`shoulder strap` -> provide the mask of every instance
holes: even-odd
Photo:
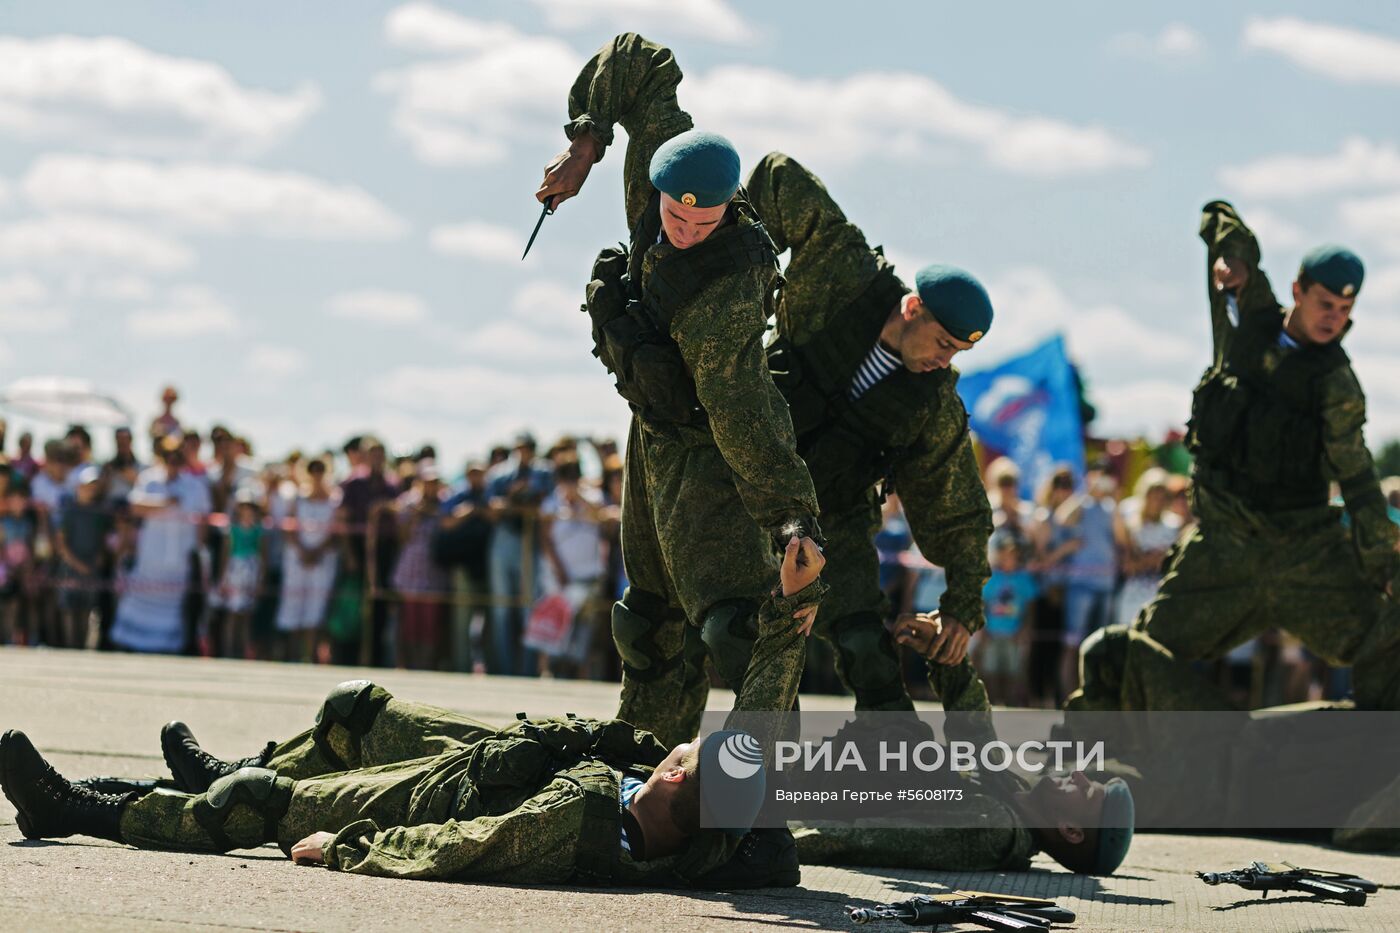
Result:
[[[583,810],[575,850],[575,879],[590,884],[607,885],[614,883],[621,854],[620,776],[611,766],[599,761],[589,761],[569,770],[564,776],[576,784],[582,792]]]

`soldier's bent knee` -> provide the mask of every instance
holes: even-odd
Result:
[[[275,839],[277,823],[289,808],[293,783],[290,779],[279,777],[275,771],[265,768],[245,767],[215,780],[203,796],[195,802],[194,816],[209,836],[223,849],[251,847]],[[251,819],[233,820],[239,807],[246,807],[256,816]]]
[[[684,618],[668,607],[663,597],[629,587],[622,600],[614,604],[611,621],[613,637],[625,671],[630,678],[640,681],[656,680],[679,665],[683,660],[681,651],[669,652],[662,648],[662,632],[668,625],[684,626]]]
[[[378,714],[390,698],[389,693],[368,680],[353,680],[340,683],[329,692],[316,716],[318,731],[326,730],[332,725],[339,725],[354,735],[358,736],[368,732]]]
[[[733,599],[719,602],[707,610],[702,621],[701,632],[702,638],[719,673],[730,687],[737,691],[742,685],[757,636],[757,623],[758,607],[755,601],[748,599]]]
[[[838,670],[849,689],[856,694],[858,707],[894,703],[907,698],[897,654],[878,612],[861,612],[842,617],[830,625],[829,635],[837,655]]]

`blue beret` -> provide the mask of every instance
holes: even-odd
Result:
[[[968,272],[952,266],[932,264],[920,269],[916,275],[916,286],[920,300],[947,331],[957,339],[974,343],[981,339],[990,328],[993,317],[992,302],[982,285]]]
[[[719,828],[737,835],[744,835],[752,825],[764,801],[766,782],[762,749],[758,741],[749,733],[733,730],[722,730],[711,733],[704,741],[700,749],[698,776],[700,780],[702,827]]]
[[[687,206],[700,207],[714,207],[727,203],[738,189],[740,181],[740,160],[736,149],[726,138],[714,133],[691,130],[674,137],[662,144],[652,157],[649,168],[650,181],[657,189]]]
[[[1125,859],[1133,837],[1135,818],[1135,805],[1129,786],[1120,778],[1113,778],[1105,783],[1104,802],[1099,824],[1099,835],[1092,875],[1111,875]]]
[[[1304,256],[1300,269],[1300,275],[1304,275],[1341,297],[1353,297],[1359,292],[1364,276],[1364,267],[1360,259],[1351,251],[1343,247],[1329,244],[1317,247]]]

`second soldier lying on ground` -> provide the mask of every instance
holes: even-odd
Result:
[[[183,727],[168,726],[162,742],[184,792],[106,794],[67,782],[48,765],[21,732],[9,731],[0,742],[0,784],[18,812],[18,826],[29,839],[89,835],[147,848],[214,853],[276,842],[299,863],[323,863],[334,870],[396,877],[683,886],[695,883],[736,853],[738,835],[700,828],[702,812],[747,814],[722,825],[747,828],[763,799],[763,768],[750,780],[732,780],[715,764],[719,745],[730,732],[713,733],[704,744],[682,743],[671,749],[623,721],[570,718],[519,722],[501,730],[445,710],[400,701],[367,681],[338,686],[321,708],[316,726],[258,756],[259,767],[236,767],[203,754]],[[781,565],[781,593],[769,595],[759,619],[762,633],[802,641],[794,611],[820,598],[822,558],[811,540],[792,538]],[[791,706],[798,682],[795,676],[784,681],[785,701]]]

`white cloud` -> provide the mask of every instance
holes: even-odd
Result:
[[[1327,192],[1396,185],[1400,185],[1400,150],[1394,143],[1377,143],[1362,137],[1351,137],[1344,140],[1338,152],[1317,156],[1286,154],[1269,156],[1244,165],[1224,168],[1219,173],[1223,185],[1243,196],[1269,198],[1299,197]]]
[[[98,277],[89,282],[81,284],[79,291],[96,299],[115,302],[148,301],[154,296],[154,287],[150,281],[138,275],[126,274],[119,274],[110,276]]]
[[[247,353],[246,364],[248,371],[256,376],[271,380],[280,380],[304,370],[307,364],[307,357],[302,351],[294,347],[264,344],[255,346]]]
[[[851,163],[874,154],[924,160],[931,145],[952,140],[973,145],[993,164],[1012,172],[1049,176],[1146,166],[1150,154],[1101,127],[1078,125],[1043,116],[1027,115],[961,101],[941,85],[922,74],[865,72],[838,79],[807,79],[769,68],[732,65],[688,76],[681,99],[702,125],[720,127],[755,156],[777,147],[796,152],[820,151],[836,162]],[[536,148],[563,144],[557,129],[565,96],[585,58],[557,37],[526,35],[505,24],[476,21],[436,7],[416,4],[395,12],[385,24],[388,40],[408,48],[458,51],[458,57],[419,63],[377,75],[374,87],[396,99],[393,124],[421,160],[437,164],[482,164],[507,159],[513,144],[525,141]],[[610,0],[604,12],[625,7],[688,15],[705,4],[652,3],[648,0]],[[576,8],[573,3],[554,3],[562,16]]]
[[[254,153],[267,150],[297,128],[318,108],[322,97],[314,85],[304,83],[288,94],[245,88],[216,63],[161,54],[122,38],[60,35],[32,38],[0,37],[0,129],[28,139],[64,139],[116,151]]]
[[[1261,208],[1250,208],[1243,211],[1249,225],[1260,241],[1270,252],[1296,250],[1309,244],[1310,239],[1303,229],[1289,220],[1267,209]]]
[[[1345,82],[1362,83],[1400,84],[1400,40],[1358,30],[1290,17],[1256,18],[1247,21],[1242,43],[1246,49],[1260,49],[1281,55],[1299,67]]]
[[[563,101],[584,58],[563,40],[550,36],[527,36],[507,24],[478,21],[428,4],[414,4],[394,10],[386,20],[385,33],[390,43],[409,49],[459,52],[458,58],[422,62],[377,74],[373,87],[396,100],[392,124],[421,160],[433,164],[484,164],[505,160],[512,141],[527,140],[533,145],[563,138],[558,129]]]
[[[0,178],[0,207],[7,205],[12,198],[10,183],[5,178]]]
[[[453,343],[463,353],[482,361],[547,362],[554,366],[573,364],[573,372],[599,365],[591,357],[591,330],[588,318],[581,310],[583,290],[554,281],[538,280],[522,286],[511,299],[511,314],[503,318],[490,320],[480,327],[460,330],[453,335]]]
[[[793,152],[821,152],[829,160],[849,164],[875,155],[915,160],[938,142],[953,141],[975,146],[989,162],[1005,171],[1046,177],[1146,166],[1150,154],[1101,127],[1076,125],[1043,116],[1025,116],[960,100],[940,84],[921,74],[864,72],[840,79],[806,79],[764,67],[728,64],[686,82],[684,101],[700,125],[721,127],[752,158],[775,148]]]
[[[1159,379],[1101,386],[1091,381],[1087,390],[1098,414],[1093,424],[1096,435],[1127,436],[1161,437],[1167,429],[1184,427],[1190,415],[1191,385]],[[1092,381],[1092,371],[1085,374]]]
[[[753,39],[754,31],[730,5],[722,0],[529,0],[545,13],[547,23],[554,28],[572,30],[586,27],[593,33],[601,20],[618,28],[642,32],[652,29],[664,29],[666,35],[683,35],[727,43],[742,43]]]
[[[1350,230],[1378,241],[1389,251],[1400,254],[1400,191],[1390,195],[1351,199],[1343,202],[1339,210],[1340,217]]]
[[[1170,23],[1154,36],[1134,32],[1118,34],[1108,40],[1107,47],[1112,53],[1135,57],[1149,55],[1164,59],[1177,59],[1194,58],[1205,50],[1205,42],[1199,33],[1182,23]]]
[[[412,293],[379,289],[365,289],[340,293],[331,297],[327,302],[327,312],[335,317],[395,325],[424,321],[428,315],[427,306],[421,297]]]
[[[52,333],[64,330],[69,326],[71,317],[66,309],[53,306],[51,292],[46,284],[34,275],[27,273],[19,273],[6,277],[0,277],[0,332],[11,333]]]
[[[145,339],[181,339],[204,335],[233,333],[239,328],[236,314],[222,299],[203,286],[187,285],[171,289],[166,301],[159,306],[134,311],[126,317],[127,330],[134,337]]]
[[[388,239],[402,234],[406,224],[382,203],[355,185],[334,185],[298,172],[266,170],[243,165],[200,162],[159,163],[123,158],[52,154],[37,158],[20,185],[28,201],[48,210],[100,210],[154,215],[201,231],[258,233],[278,237],[306,237],[336,239]]]
[[[65,214],[23,219],[0,227],[0,261],[18,264],[46,263],[70,270],[75,263],[92,264],[109,264],[126,269],[134,268],[150,272],[169,272],[189,266],[195,260],[192,251],[182,243],[138,225],[103,217],[75,214]]]
[[[460,256],[491,262],[519,262],[525,241],[515,230],[498,225],[476,221],[468,221],[455,224],[443,225],[433,228],[429,235],[430,246],[436,251],[447,255]]]

